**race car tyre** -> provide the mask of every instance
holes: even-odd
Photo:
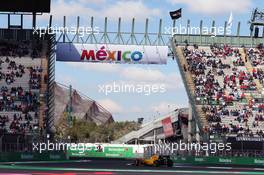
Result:
[[[173,165],[173,161],[172,160],[168,160],[167,165],[167,167],[172,167]]]
[[[153,162],[153,166],[158,167],[159,166],[159,162],[157,160]]]

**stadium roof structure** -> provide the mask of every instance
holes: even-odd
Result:
[[[72,90],[68,87],[62,84],[56,82],[55,89],[55,124],[58,124],[58,122],[63,115],[70,111],[70,115],[75,117],[78,119],[85,119],[83,120],[94,122],[99,125],[109,123],[114,121],[111,113],[109,112],[98,103],[80,92],[76,90]],[[71,110],[67,111],[70,106]]]
[[[127,134],[113,142],[114,143],[154,143],[158,140],[163,140],[167,137],[165,137],[162,127],[163,128],[162,120],[170,116],[172,124],[173,123],[175,123],[179,121],[179,113],[188,113],[188,109],[187,108],[183,108],[181,109],[177,109],[167,114],[165,114],[154,120],[144,124],[142,124],[141,129],[137,130],[138,131],[133,131]],[[177,133],[177,129],[173,132]]]
[[[262,38],[256,38],[248,36],[241,36],[237,35],[235,36],[225,35],[217,36],[213,37],[209,35],[187,35],[189,34],[183,35],[179,34],[175,34],[173,37],[173,38],[177,45],[185,45],[187,41],[188,44],[195,44],[201,46],[207,46],[215,44],[225,45],[231,45],[235,47],[241,47],[243,46],[248,47],[252,47],[262,43],[264,43],[264,39]]]
[[[108,19],[106,16],[104,19],[104,24],[103,31],[96,31],[94,23],[95,23],[95,18],[92,16],[90,19],[90,23],[89,27],[92,29],[86,37],[82,36],[82,32],[84,32],[80,26],[80,22],[81,18],[77,15],[76,25],[76,29],[72,30],[71,28],[67,27],[67,20],[66,16],[63,16],[63,24],[62,28],[52,28],[52,20],[54,16],[50,15],[49,22],[49,27],[51,30],[51,32],[58,34],[57,42],[68,43],[96,44],[108,44],[131,45],[140,45],[145,46],[143,45],[154,46],[170,46],[169,39],[171,35],[163,32],[163,20],[161,19],[159,20],[159,24],[157,28],[157,32],[149,32],[149,21],[148,17],[145,21],[144,32],[135,32],[136,24],[135,26],[136,20],[134,17],[131,22],[131,27],[130,31],[123,31],[121,25],[122,27],[122,18],[120,17],[118,18],[117,29],[116,31],[108,31]]]
[[[241,35],[241,22],[237,23],[236,31],[236,35],[231,35],[230,31],[228,34],[228,30],[232,25],[232,21],[225,21],[223,27],[222,26],[223,32],[223,34],[219,35],[217,35],[217,33],[216,29],[217,29],[215,21],[213,19],[211,27],[206,30],[211,30],[204,33],[204,29],[203,20],[200,21],[200,26],[198,27],[191,27],[191,22],[189,19],[187,22],[186,29],[186,33],[182,34],[175,33],[173,36],[174,41],[179,45],[184,45],[187,43],[186,42],[190,44],[196,44],[202,46],[214,44],[225,44],[234,46],[239,47],[243,46],[248,47],[250,47],[263,43],[264,39],[263,40],[264,34],[264,29],[262,34],[260,37],[259,31],[259,27],[264,27],[264,12],[257,8],[252,11],[252,15],[250,20],[249,23],[250,24],[249,31],[250,31],[249,35],[244,35],[246,36]],[[176,22],[174,19],[173,24],[173,28],[177,27],[176,26]],[[195,34],[192,34],[193,29]]]

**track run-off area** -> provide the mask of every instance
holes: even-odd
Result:
[[[165,167],[135,166],[132,160],[121,160],[113,159],[109,160],[101,159],[91,159],[89,160],[78,160],[60,161],[22,162],[8,162],[0,164],[0,175],[54,175],[58,174],[73,175],[121,175],[125,174],[132,175],[163,175],[176,174],[183,175],[206,174],[211,174],[222,175],[226,174],[230,175],[235,174],[244,174],[253,175],[264,174],[264,167],[252,167],[224,166],[209,166],[203,165],[197,166],[182,164],[174,164],[172,168]]]

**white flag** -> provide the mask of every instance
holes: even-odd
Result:
[[[231,11],[227,25],[227,27],[232,27],[233,20],[233,16]]]

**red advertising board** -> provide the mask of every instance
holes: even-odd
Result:
[[[171,119],[172,118],[168,117],[164,119],[163,118],[162,123],[164,132],[165,136],[165,137],[169,137],[174,135],[172,124]]]

